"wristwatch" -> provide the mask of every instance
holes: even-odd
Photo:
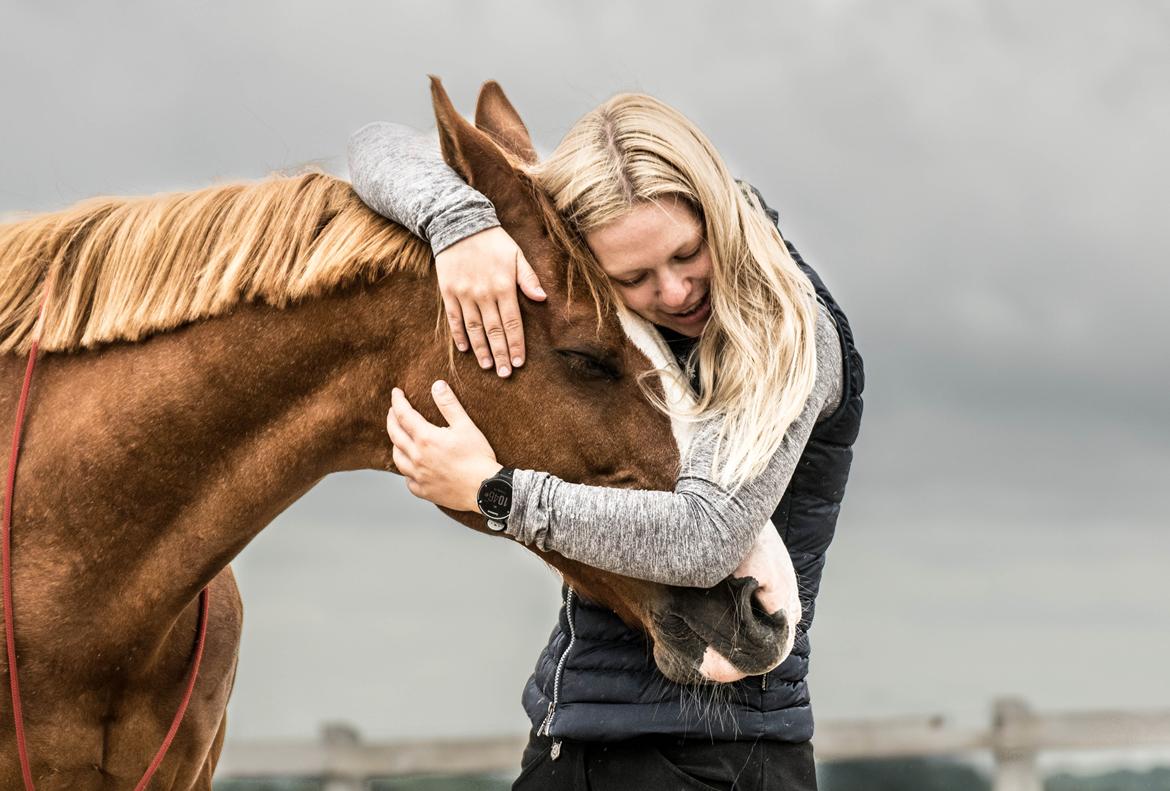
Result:
[[[477,496],[477,505],[481,513],[487,517],[487,524],[490,529],[497,532],[504,530],[511,508],[513,488],[512,484],[514,469],[505,467],[481,484]]]

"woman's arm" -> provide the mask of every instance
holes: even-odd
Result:
[[[538,278],[514,240],[502,228],[490,199],[467,184],[442,158],[436,134],[424,134],[402,124],[376,122],[364,126],[351,136],[348,147],[349,170],[354,191],[370,208],[429,241],[435,257],[436,273],[448,323],[457,348],[462,352],[472,348],[483,369],[495,366],[500,376],[510,376],[512,366],[522,366],[525,356],[523,325],[517,299],[517,284],[532,301],[546,299]]]
[[[442,159],[436,136],[417,131],[406,125],[387,122],[374,122],[364,126],[351,136],[348,147],[348,158],[351,182],[356,193],[374,211],[402,225],[429,243],[435,255],[455,243],[480,231],[500,225],[494,206],[485,196],[470,186]]]
[[[709,471],[719,427],[713,421],[701,426],[691,445],[673,492],[621,489],[568,483],[548,473],[520,469],[514,473],[512,507],[504,530],[515,539],[608,571],[675,585],[710,587],[734,571],[747,555],[784,492],[816,422],[839,407],[843,379],[840,338],[830,312],[821,305],[816,324],[817,372],[812,390],[798,418],[789,427],[776,453],[760,475],[744,484],[732,495],[711,480]],[[431,395],[448,426],[433,425],[419,414],[397,387],[386,420],[394,462],[412,494],[455,510],[476,511],[476,492],[482,482],[501,469],[493,450],[446,383],[437,381]]]
[[[836,410],[842,395],[842,369],[840,340],[831,314],[821,305],[816,325],[817,371],[814,386],[801,414],[790,426],[781,445],[762,474],[744,484],[733,496],[710,479],[709,472],[718,426],[712,422],[703,426],[694,438],[685,465],[673,492],[629,490],[569,483],[547,473],[518,469],[514,475],[512,511],[504,530],[518,540],[612,572],[673,585],[711,587],[733,572],[745,557],[785,491],[816,421]]]

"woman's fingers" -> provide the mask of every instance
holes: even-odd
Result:
[[[397,446],[394,446],[392,450],[392,459],[396,470],[403,476],[410,479],[414,478],[416,474],[415,468],[408,455]]]
[[[413,444],[404,429],[400,425],[393,406],[387,413],[387,430],[392,442],[392,459],[395,469],[406,478],[411,479],[417,474],[412,458],[416,451]]]
[[[414,452],[414,446],[409,436],[400,424],[394,407],[393,406],[388,410],[386,424],[388,434],[393,445],[396,450],[401,449],[408,454],[412,455]]]
[[[509,288],[499,301],[499,308],[511,360],[514,366],[523,365],[526,354],[523,324],[516,291]],[[520,290],[532,300],[545,300],[546,295],[535,272],[528,263],[521,250],[516,247],[516,280]]]
[[[512,366],[519,366],[523,364],[525,357],[525,348],[522,319],[514,288],[498,303],[501,322],[505,336],[507,355]]]
[[[487,301],[479,305],[485,331],[490,347],[490,351],[498,374],[503,377],[510,374],[512,364],[510,360],[507,337],[497,304],[493,301]]]
[[[419,445],[427,442],[427,432],[436,428],[411,406],[404,393],[398,388],[394,388],[392,392],[392,409],[398,424],[405,434],[410,445],[410,452],[412,456],[417,454],[415,450]]]
[[[536,301],[543,301],[547,296],[540,283],[539,278],[526,259],[522,251],[517,248],[517,282],[527,297]]]
[[[421,499],[426,499],[426,492],[422,486],[411,476],[406,476],[406,486],[411,494]]]
[[[461,350],[473,349],[481,366],[485,369],[494,366],[500,376],[508,376],[515,367],[523,364],[526,354],[518,292],[522,292],[532,300],[539,301],[547,298],[537,275],[516,243],[502,227],[493,227],[470,235],[439,252],[435,257],[436,273],[444,303],[445,314],[454,340]]]
[[[470,346],[464,326],[463,313],[458,299],[444,292],[443,299],[445,312],[453,339],[458,350],[462,352],[467,351]]]
[[[493,359],[491,350],[484,332],[484,323],[476,303],[469,300],[462,300],[460,304],[467,336],[481,367],[486,369],[492,366]]]
[[[432,386],[432,398],[449,427],[460,426],[470,420],[455,394],[444,381],[438,380]]]

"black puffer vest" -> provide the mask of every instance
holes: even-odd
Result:
[[[843,389],[840,407],[814,427],[788,487],[771,518],[789,551],[800,585],[803,613],[791,655],[773,671],[724,686],[725,704],[705,705],[704,690],[691,690],[667,680],[655,667],[646,636],[627,627],[614,613],[578,596],[571,588],[563,588],[564,603],[556,625],[522,694],[523,704],[536,732],[556,738],[607,741],[659,734],[727,740],[763,738],[800,743],[813,736],[813,720],[806,680],[810,654],[809,633],[827,549],[832,540],[862,415],[863,366],[846,317],[816,273],[803,260],[790,243],[788,249],[834,317],[842,343]],[[778,216],[752,187],[772,222],[778,223]]]

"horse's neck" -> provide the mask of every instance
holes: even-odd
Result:
[[[23,606],[35,610],[39,594],[55,610],[63,598],[91,596],[90,602],[117,598],[128,618],[154,619],[176,613],[274,517],[332,470],[390,466],[390,447],[383,430],[389,390],[408,364],[437,368],[442,355],[428,343],[433,317],[422,289],[405,289],[391,311],[377,304],[389,288],[384,283],[375,289],[356,289],[282,310],[254,305],[135,344],[117,344],[97,353],[45,356],[36,370],[16,497],[14,554],[17,586]],[[17,365],[4,365],[9,391],[18,390]],[[10,415],[12,401],[6,394],[0,405]],[[371,333],[371,319],[382,325],[382,333]]]

